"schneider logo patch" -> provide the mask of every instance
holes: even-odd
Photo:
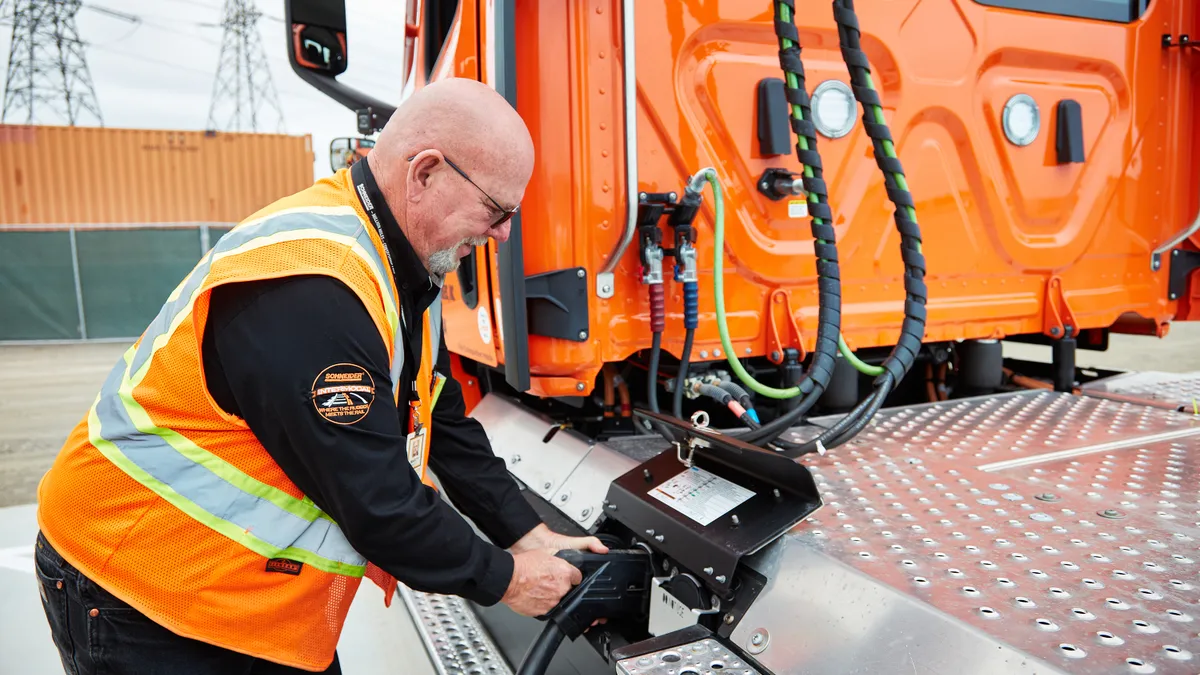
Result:
[[[313,382],[311,395],[317,412],[325,419],[336,424],[349,425],[358,422],[367,415],[375,397],[375,389],[373,380],[365,369],[355,364],[342,363],[330,366],[323,370]]]
[[[266,564],[266,572],[273,572],[282,573],[295,576],[299,576],[303,567],[303,563],[287,559],[275,558],[268,560]]]

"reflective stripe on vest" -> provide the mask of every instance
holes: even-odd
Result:
[[[430,332],[431,354],[431,361],[436,371],[440,347],[442,328],[442,291],[439,292],[428,309],[429,315]]]
[[[325,239],[347,247],[368,266],[382,291],[387,319],[393,332],[394,362],[404,353],[393,286],[373,242],[355,211],[349,207],[308,207],[278,212],[244,224],[227,233],[175,290],[141,340],[108,377],[88,416],[89,441],[106,457],[134,479],[199,522],[267,558],[289,558],[330,573],[362,577],[367,562],[350,545],[337,525],[307,498],[299,499],[252,477],[173,430],[158,427],[132,394],[148,371],[155,352],[167,344],[176,329],[189,317],[214,261],[277,242],[306,239]],[[394,393],[399,391],[399,381],[393,381]]]

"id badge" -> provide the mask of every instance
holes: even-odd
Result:
[[[426,435],[426,430],[423,426],[418,432],[407,434],[407,450],[408,460],[414,471],[420,473],[424,458],[425,439]]]

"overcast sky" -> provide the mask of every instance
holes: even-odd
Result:
[[[220,51],[223,0],[86,0],[77,20],[80,37],[88,44],[85,54],[106,127],[203,130],[207,121]],[[356,134],[354,114],[308,86],[293,73],[287,61],[283,0],[257,0],[257,7],[266,15],[260,22],[260,35],[283,112],[284,132],[294,134],[312,134],[315,154],[314,175],[319,177],[330,174],[327,149],[331,138]],[[405,0],[346,0],[348,25],[350,68],[339,79],[390,102],[399,101]],[[7,62],[12,27],[0,25],[0,60]],[[259,131],[276,131],[277,116],[270,109],[262,108]],[[132,23],[101,12],[103,8],[140,17],[141,23]],[[64,118],[35,119],[35,123],[65,124]],[[96,123],[89,117],[80,123],[91,126]]]

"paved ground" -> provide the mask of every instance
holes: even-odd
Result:
[[[46,346],[0,346],[0,507],[33,503],[37,483],[48,468],[71,429],[82,419],[106,376],[129,345],[108,343]]]

